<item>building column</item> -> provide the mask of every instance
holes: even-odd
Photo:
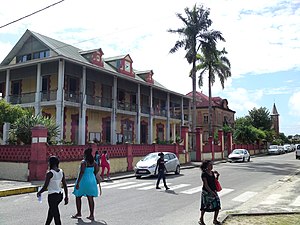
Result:
[[[42,84],[41,80],[42,82],[41,73],[41,63],[38,63],[37,66],[37,72],[36,85],[35,102],[34,108],[35,110],[35,115],[40,115],[41,113],[41,105],[40,107],[41,99],[41,93],[42,87],[41,82]]]
[[[173,142],[176,143],[176,124],[174,123],[172,127],[173,127],[172,131],[173,137]]]
[[[8,68],[6,71],[6,81],[5,98],[6,102],[9,102],[10,100],[9,96],[10,92],[10,71]],[[9,136],[10,123],[4,123],[3,128],[3,143],[1,144],[6,144],[7,141]]]
[[[153,142],[153,117],[154,113],[153,108],[153,90],[151,86],[150,88],[150,95],[149,99],[150,107],[149,124],[148,127],[148,144],[152,144]]]
[[[64,60],[59,60],[58,73],[58,84],[56,100],[56,124],[59,128],[60,132],[60,135],[56,138],[58,142],[59,141],[63,140],[64,134],[63,132],[64,128],[64,91],[63,93],[64,87],[64,74],[65,64]]]
[[[87,138],[86,129],[86,68],[84,65],[82,68],[82,75],[80,83],[80,90],[81,94],[80,99],[79,120],[79,144],[81,145],[85,145],[86,143],[86,136]]]
[[[136,143],[139,144],[140,144],[141,128],[141,107],[140,98],[141,100],[140,95],[141,95],[140,90],[140,84],[138,84],[138,90],[136,98],[137,106],[135,107],[137,107],[136,124]]]
[[[112,93],[113,102],[112,106],[111,121],[111,144],[116,144],[116,127],[117,109],[117,77],[114,77]]]
[[[167,93],[167,102],[166,106],[167,116],[166,131],[166,141],[170,141],[170,95],[171,94]]]
[[[224,158],[224,134],[222,129],[221,129],[219,130],[218,131],[218,143],[219,141],[218,145],[220,146],[222,157],[223,160]]]
[[[181,97],[181,126],[184,126],[184,104],[183,97]]]

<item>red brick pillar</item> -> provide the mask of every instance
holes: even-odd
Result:
[[[133,154],[132,145],[130,144],[126,144],[127,150],[127,162],[128,166],[127,167],[127,171],[132,171],[133,169],[133,164],[132,166],[133,162]]]
[[[215,157],[214,154],[214,142],[213,137],[210,136],[208,139],[209,150],[210,148],[212,155],[212,159],[213,161]]]
[[[203,146],[202,131],[203,133],[202,128],[197,127],[196,130],[196,161],[201,161],[202,159],[201,155],[202,155],[203,150]]]
[[[232,134],[233,133],[229,132],[227,134],[227,145],[228,155],[231,153],[232,149],[232,144],[233,146],[232,139]]]
[[[224,158],[224,141],[223,130],[218,130],[218,143],[219,141],[218,145],[220,146],[222,157],[223,160]]]
[[[189,127],[187,126],[181,126],[181,138],[183,141],[184,150],[185,154],[185,162],[188,162],[189,161],[188,156],[189,152],[188,149],[189,151],[188,146],[189,148],[188,143],[188,135]]]
[[[48,167],[47,156],[47,135],[48,129],[43,126],[39,125],[32,128],[32,136],[31,153],[29,165],[29,181],[36,180],[43,180],[45,179],[45,175]]]

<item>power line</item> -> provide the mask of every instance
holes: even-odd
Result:
[[[48,6],[42,9],[36,11],[32,13],[18,19],[8,23],[4,25],[0,26],[0,29],[14,23],[26,18],[31,16],[35,14],[45,10],[64,1],[65,0],[60,0],[62,1],[59,1]]]

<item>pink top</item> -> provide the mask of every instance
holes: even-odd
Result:
[[[107,154],[102,154],[101,157],[101,165],[104,165],[102,166],[107,165],[109,164],[107,160]]]

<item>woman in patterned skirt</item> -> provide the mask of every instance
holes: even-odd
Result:
[[[204,220],[204,216],[205,212],[214,212],[214,217],[213,224],[221,224],[217,219],[219,211],[221,208],[220,200],[216,190],[215,179],[219,179],[219,173],[216,171],[212,171],[213,167],[213,165],[212,161],[208,160],[202,163],[201,168],[202,172],[201,177],[203,184],[201,198],[200,219],[198,223],[201,225],[205,225]],[[216,178],[215,176],[214,174],[216,174]]]

